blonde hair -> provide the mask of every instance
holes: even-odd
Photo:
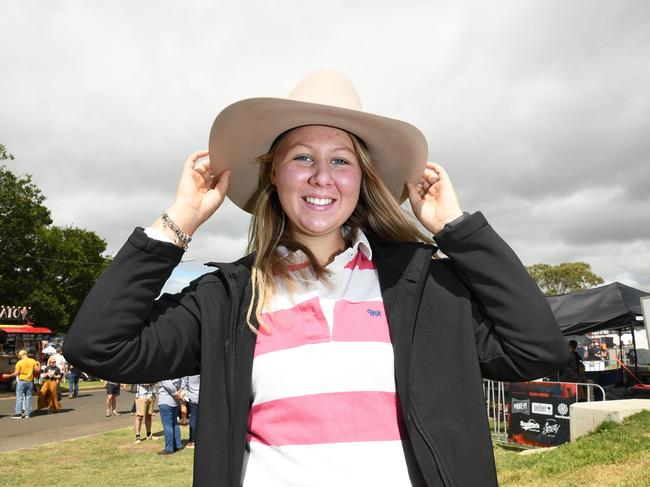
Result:
[[[47,364],[48,366],[53,364],[56,365],[56,357],[52,356],[51,355],[48,359]]]
[[[271,173],[281,140],[290,131],[286,131],[275,140],[268,153],[256,158],[260,168],[257,189],[246,206],[252,209],[252,217],[250,225],[247,252],[256,252],[251,274],[252,298],[246,316],[248,325],[254,332],[258,332],[251,321],[253,311],[259,325],[264,325],[261,315],[263,309],[282,284],[291,292],[295,291],[296,284],[289,268],[287,258],[275,250],[280,246],[285,246],[289,252],[302,251],[306,256],[310,266],[300,271],[304,274],[311,272],[318,278],[327,278],[330,274],[317,260],[310,249],[292,239],[290,234],[286,215],[282,207],[275,187],[271,181]],[[359,199],[353,212],[345,224],[351,228],[350,235],[354,235],[357,229],[370,230],[388,241],[397,242],[417,241],[431,243],[431,239],[423,234],[404,212],[382,181],[364,143],[354,134],[346,132],[350,137],[362,171],[362,175]]]

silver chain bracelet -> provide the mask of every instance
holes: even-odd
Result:
[[[175,235],[175,243],[185,250],[188,246],[192,239],[191,236],[184,232],[171,220],[166,211],[162,213],[161,217],[164,228],[169,228]]]

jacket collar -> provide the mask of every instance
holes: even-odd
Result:
[[[433,253],[437,251],[437,247],[417,242],[403,242],[397,243],[388,241],[378,236],[373,231],[365,230],[367,238],[373,251],[373,261],[378,262],[384,268],[391,271],[391,274],[397,275],[411,281],[419,281],[423,272],[429,266],[419,267],[423,262],[431,259]]]
[[[243,273],[246,274],[250,274],[254,261],[256,253],[254,252],[245,256],[234,262],[221,263],[212,261],[204,263],[205,266],[217,268],[222,270],[228,273],[229,275],[236,276]]]

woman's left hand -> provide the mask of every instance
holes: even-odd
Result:
[[[411,206],[415,215],[425,228],[435,235],[441,231],[445,225],[463,214],[450,178],[442,166],[432,162],[428,162],[426,167],[417,186],[407,182],[406,185]]]

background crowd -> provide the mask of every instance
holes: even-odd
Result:
[[[135,415],[135,444],[139,445],[145,440],[157,440],[152,431],[152,418],[156,411],[155,406],[157,401],[165,442],[164,449],[158,453],[164,455],[175,453],[182,448],[180,425],[189,425],[189,436],[186,447],[191,448],[195,447],[199,399],[200,379],[199,375],[162,381],[156,384],[148,383],[126,386],[136,395],[131,408],[131,414]],[[106,394],[106,417],[120,414],[117,410],[117,398],[120,394],[121,384],[105,381]],[[144,422],[146,436],[142,436],[142,426]]]
[[[119,416],[117,401],[123,388],[135,394],[130,413],[135,416],[135,444],[141,444],[143,440],[157,440],[152,431],[152,419],[157,405],[165,441],[164,449],[158,453],[164,455],[175,453],[182,448],[180,425],[189,426],[189,435],[186,447],[195,448],[199,399],[200,375],[196,375],[164,381],[157,383],[125,385],[109,381],[103,381],[106,392],[106,417]],[[82,372],[67,362],[60,349],[58,347],[53,354],[45,355],[44,365],[29,356],[26,350],[19,350],[14,372],[10,374],[2,374],[3,378],[16,377],[16,404],[13,419],[28,419],[32,417],[31,401],[34,391],[38,395],[37,412],[57,413],[61,410],[62,398],[61,382],[64,378],[68,379],[67,398],[72,399],[79,395],[79,382]],[[141,432],[144,423],[146,435],[142,437]]]

